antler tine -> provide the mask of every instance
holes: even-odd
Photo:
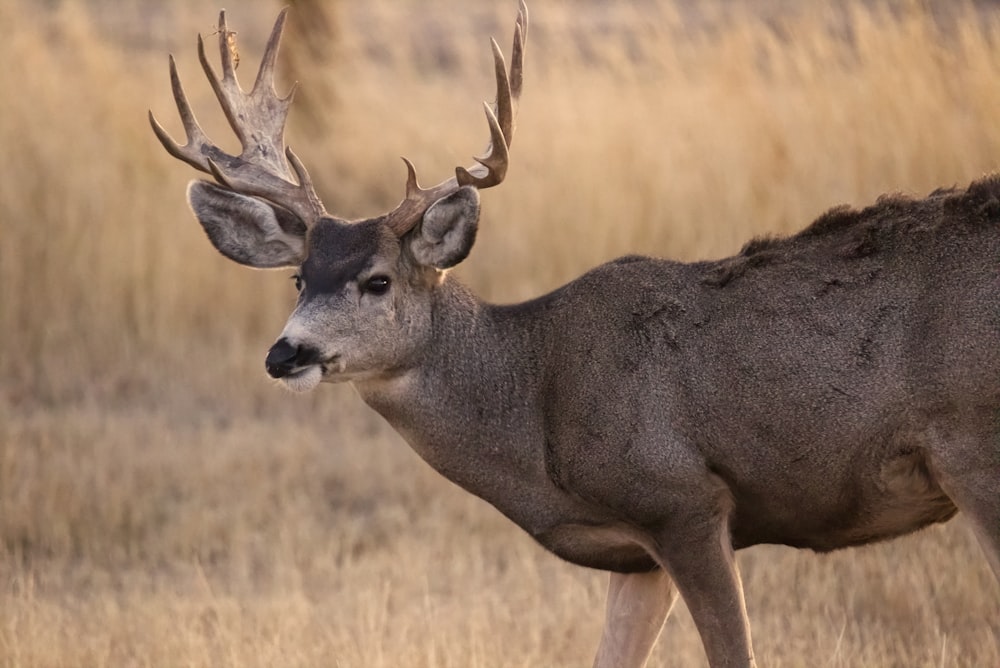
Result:
[[[207,165],[200,154],[191,153],[190,149],[196,145],[208,143],[207,138],[201,129],[188,102],[178,75],[174,58],[170,54],[169,59],[169,68],[173,95],[180,114],[186,137],[186,144],[182,146],[172,139],[166,131],[158,122],[150,110],[148,114],[149,120],[155,135],[170,155],[185,162],[199,170],[209,172]]]
[[[499,185],[505,178],[509,161],[509,147],[512,141],[516,123],[516,111],[523,84],[523,56],[528,27],[528,12],[524,0],[520,0],[519,12],[515,23],[511,64],[509,73],[501,50],[495,40],[491,40],[497,91],[495,104],[483,104],[490,131],[490,143],[484,155],[474,158],[477,164],[469,168],[458,166],[455,171],[455,176],[431,188],[423,189],[419,187],[412,163],[404,157],[408,172],[405,198],[387,217],[387,223],[399,237],[415,226],[426,209],[437,200],[464,186],[471,186],[481,189]]]
[[[472,185],[480,189],[498,185],[505,178],[508,161],[508,147],[513,135],[514,125],[514,113],[509,79],[502,53],[495,40],[491,40],[493,52],[497,90],[497,96],[494,105],[484,104],[485,111],[491,135],[491,140],[485,155],[474,158],[486,171],[474,167],[476,174],[469,169],[462,167],[456,168],[456,178],[459,186]]]
[[[287,9],[279,13],[267,45],[258,73],[257,82],[266,81],[272,85],[263,87],[255,85],[249,94],[243,91],[237,79],[228,38],[229,33],[224,10],[220,11],[218,27],[220,57],[222,64],[222,78],[217,77],[206,55],[203,38],[198,36],[198,53],[200,62],[232,129],[239,139],[244,150],[244,157],[248,150],[255,154],[256,161],[263,162],[283,177],[291,177],[290,171],[284,160],[283,132],[292,97],[280,98],[275,94],[273,86],[273,67]]]
[[[223,185],[242,194],[260,197],[294,212],[309,226],[327,213],[314,188],[305,167],[284,145],[284,128],[295,87],[282,99],[274,90],[274,66],[288,8],[279,13],[266,46],[253,89],[247,94],[241,89],[236,76],[225,13],[220,11],[218,29],[222,76],[217,76],[207,57],[203,37],[198,37],[199,60],[221,107],[242,148],[240,156],[229,155],[212,143],[198,124],[183,92],[173,58],[169,61],[174,96],[188,141],[183,147],[174,142],[150,113],[150,122],[157,137],[169,153],[202,171],[210,173]]]
[[[515,24],[515,30],[512,48],[512,63],[510,77],[511,94],[515,101],[519,100],[523,85],[523,56],[528,34],[528,11],[525,0],[520,0],[518,15]]]
[[[219,41],[220,61],[222,65],[223,76],[223,80],[227,82],[236,81],[235,68],[236,67],[232,57],[232,52],[229,47],[228,38],[230,33],[225,16],[225,9],[220,10],[218,25],[216,33],[219,37]],[[203,56],[200,60],[211,80],[215,78],[209,67],[206,59]],[[201,49],[199,56],[203,55],[203,49]],[[281,22],[280,13],[277,22]]]
[[[266,85],[271,93],[275,95],[274,80],[274,70],[288,8],[286,7],[280,11],[267,43],[252,91],[255,93]],[[297,81],[284,99],[291,103],[297,86]]]

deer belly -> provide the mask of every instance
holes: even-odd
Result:
[[[912,532],[933,523],[948,521],[958,510],[927,470],[922,451],[897,451],[883,461],[873,477],[848,477],[835,486],[827,486],[822,493],[791,498],[774,493],[775,485],[768,494],[765,490],[740,490],[736,495],[736,507],[731,525],[734,547],[740,548],[762,543],[772,543],[807,548],[822,552],[884,540]]]
[[[591,568],[624,573],[647,572],[658,566],[642,545],[643,538],[635,529],[624,525],[610,524],[562,523],[537,532],[532,532],[533,537],[547,549],[568,562]]]

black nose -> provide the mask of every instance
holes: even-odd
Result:
[[[288,375],[297,368],[314,363],[318,356],[314,349],[298,345],[293,345],[285,338],[280,338],[269,350],[265,360],[265,367],[270,376],[277,379]]]

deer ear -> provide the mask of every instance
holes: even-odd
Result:
[[[301,219],[285,209],[271,205],[263,200],[243,195],[209,182],[197,180],[189,184],[187,193],[190,206],[215,248],[227,257],[239,263],[257,268],[277,268],[301,265],[305,257],[305,245],[306,225]]]
[[[417,262],[423,265],[444,269],[454,266],[467,257],[475,241],[480,211],[480,202],[478,192],[473,186],[463,186],[455,192],[436,201],[424,214],[421,222],[410,238],[410,250]]]

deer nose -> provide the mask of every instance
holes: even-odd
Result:
[[[281,378],[287,375],[294,369],[299,351],[299,347],[291,344],[286,338],[281,338],[270,348],[265,360],[265,366],[269,375],[274,378]]]
[[[294,369],[314,363],[317,357],[316,351],[311,348],[292,344],[287,338],[280,338],[269,350],[265,360],[265,367],[270,376],[277,379],[289,375]]]

